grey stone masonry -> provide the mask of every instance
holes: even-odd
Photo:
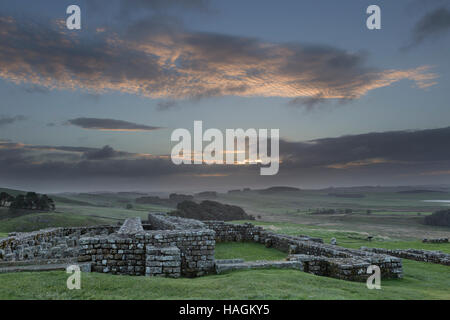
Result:
[[[247,269],[275,268],[279,269],[284,268],[299,270],[303,270],[302,268],[302,264],[297,261],[268,261],[262,260],[260,261],[256,261],[242,262],[244,261],[236,262],[225,262],[217,261],[215,266],[217,275],[228,271]]]
[[[140,217],[133,217],[135,218],[130,218],[126,219],[122,226],[120,228],[118,232],[118,234],[126,235],[131,234],[135,234],[144,231]]]
[[[361,251],[372,252],[382,254],[386,254],[397,257],[402,258],[425,262],[429,262],[439,264],[450,266],[450,254],[446,254],[440,251],[432,251],[413,249],[408,249],[404,250],[398,249],[391,250],[393,249],[373,248],[361,247]]]
[[[181,274],[181,253],[179,247],[164,247],[146,246],[146,265],[145,276],[161,276],[178,278]]]
[[[199,229],[203,229],[207,228],[203,222],[197,220],[178,217],[170,216],[165,213],[150,213],[148,216],[148,223],[152,225],[153,229],[162,230],[180,230]]]
[[[215,232],[204,227],[202,223],[180,218],[173,219],[164,214],[149,214],[149,219],[152,229],[168,228],[164,230],[145,230],[135,233],[119,233],[101,237],[88,237],[80,239],[80,247],[78,261],[83,262],[90,261],[94,272],[135,275],[158,275],[175,277],[181,275],[189,277],[201,276],[215,271],[214,269]],[[167,259],[167,265],[156,265],[165,260]],[[192,227],[203,226],[203,228],[197,229]],[[158,258],[152,257],[153,251]]]
[[[84,236],[103,235],[107,235],[112,233],[118,229],[117,227],[104,225],[103,226],[65,228],[50,228],[37,231],[22,233],[12,233],[6,238],[0,239],[0,262],[17,262],[30,260],[37,261],[53,259],[65,259],[76,258],[78,255],[79,243],[79,239]]]
[[[426,243],[449,243],[449,238],[440,238],[428,239],[426,238],[421,242]]]
[[[371,275],[367,273],[367,269],[372,263],[356,258],[331,258],[320,256],[316,256],[299,254],[288,255],[288,261],[297,261],[302,264],[301,269],[306,272],[321,276],[331,277],[344,280],[355,281],[364,281]],[[395,272],[399,274],[398,278],[402,276],[402,271],[401,264],[398,259],[392,257],[387,259],[384,263],[390,263],[391,272]]]
[[[325,244],[318,241],[311,241],[309,237],[305,236],[292,236],[273,233],[262,228],[248,223],[241,225],[226,223],[222,221],[204,221],[205,224],[216,232],[216,241],[250,241],[263,244],[267,247],[272,247],[292,255],[299,254],[310,257],[312,260],[311,265],[316,264],[323,265],[315,274],[333,277],[341,279],[360,281],[364,279],[368,275],[358,276],[362,274],[362,265],[376,265],[380,267],[382,278],[401,278],[403,273],[401,259],[384,254],[380,254],[373,252],[345,248],[337,245]],[[341,265],[353,265],[352,269],[357,270],[356,272],[341,272]],[[312,270],[319,267],[315,266]]]

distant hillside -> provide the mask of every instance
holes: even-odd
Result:
[[[328,193],[329,196],[331,196],[343,198],[364,198],[365,196],[364,194],[356,193]]]
[[[240,207],[232,205],[222,204],[215,201],[206,200],[198,204],[192,201],[183,201],[177,205],[177,210],[169,213],[170,215],[200,220],[219,220],[223,221],[240,220],[254,220],[253,216],[249,215]]]
[[[11,195],[16,196],[20,194],[25,194],[28,192],[26,191],[18,190],[14,189],[4,188],[0,188],[0,193],[3,192],[5,192]]]
[[[300,189],[295,187],[281,186],[273,186],[275,187],[271,187],[264,189],[256,190],[259,192],[257,193],[266,194],[280,193],[289,192],[297,192],[302,190]]]
[[[409,194],[426,193],[446,193],[446,192],[438,190],[406,190],[404,191],[399,191],[396,193],[405,194]]]
[[[213,191],[206,191],[202,192],[195,194],[195,197],[206,198],[217,198],[217,192]]]

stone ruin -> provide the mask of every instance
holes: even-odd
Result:
[[[449,238],[440,238],[428,239],[426,238],[421,241],[424,243],[449,243]]]
[[[393,249],[373,248],[361,247],[361,250],[377,253],[385,254],[401,258],[424,262],[428,262],[432,263],[445,265],[450,266],[450,254],[443,253],[442,251],[435,251],[415,249],[404,249],[406,250],[398,249]]]
[[[141,222],[140,218],[127,219],[121,226],[103,226],[72,228],[55,228],[27,233],[14,233],[0,240],[0,270],[13,271],[23,265],[79,264],[87,271],[116,274],[174,277],[194,277],[225,272],[230,270],[256,268],[291,268],[318,275],[353,281],[363,281],[368,278],[367,268],[370,264],[380,266],[382,278],[402,278],[402,264],[401,259],[388,254],[362,250],[350,249],[323,243],[322,239],[305,236],[292,236],[277,234],[249,223],[243,224],[233,224],[220,221],[201,221],[171,216],[164,213],[149,213],[147,221]],[[245,262],[239,259],[223,260],[215,260],[214,253],[216,242],[243,241],[260,243],[266,246],[275,248],[288,254],[287,259],[282,261],[261,261]]]

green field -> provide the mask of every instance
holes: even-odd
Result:
[[[22,232],[42,229],[50,227],[61,227],[94,225],[111,223],[111,220],[86,216],[72,215],[54,212],[39,212],[12,218],[8,218],[0,220],[0,232],[10,232],[15,231]]]

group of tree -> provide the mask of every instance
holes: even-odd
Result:
[[[318,209],[316,209],[310,213],[313,214],[349,214],[353,213],[353,210],[348,208],[344,209],[340,209],[320,208]]]
[[[450,209],[443,209],[445,210],[441,210],[437,211],[430,215],[425,217],[424,222],[428,225],[441,226],[450,227]]]
[[[214,201],[209,200],[205,200],[200,203],[198,203],[188,200],[178,203],[177,210],[170,212],[169,211],[169,215],[192,219],[203,220],[219,220],[223,221],[242,220],[256,220],[253,216],[246,213],[242,208],[237,206],[224,204]]]
[[[37,210],[46,211],[55,210],[55,205],[53,199],[44,194],[40,195],[34,192],[28,192],[24,195],[25,194],[20,194],[15,197],[5,192],[0,192],[0,206],[4,207],[8,207],[11,209],[16,209]]]

